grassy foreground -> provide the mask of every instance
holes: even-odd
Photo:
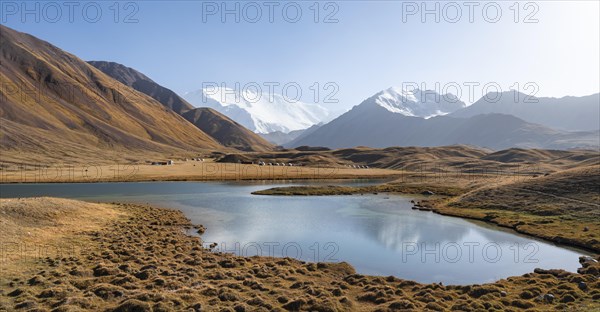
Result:
[[[0,221],[3,229],[2,246],[13,244],[21,245],[54,246],[54,249],[34,248],[3,249],[0,286],[0,310],[65,311],[290,311],[421,311],[425,310],[496,311],[514,310],[545,311],[553,310],[592,311],[600,309],[600,264],[592,261],[585,262],[579,274],[556,270],[543,270],[482,285],[448,286],[437,284],[421,284],[392,277],[379,277],[356,274],[351,266],[345,263],[308,263],[286,258],[253,257],[247,258],[212,252],[204,248],[198,238],[186,235],[182,229],[195,227],[180,211],[127,204],[96,204],[54,198],[0,199]]]

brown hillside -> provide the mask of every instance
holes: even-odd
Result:
[[[156,100],[115,80],[73,55],[34,37],[0,25],[0,66],[1,70],[0,81],[4,87],[0,91],[1,104],[0,109],[1,129],[0,147],[3,159],[18,159],[29,154],[42,155],[54,160],[77,159],[105,159],[115,154],[176,153],[222,149],[220,144],[171,110],[167,110]]]
[[[570,160],[576,160],[580,161],[595,158],[597,158],[598,153],[591,150],[582,150],[577,154],[573,153],[578,151],[552,150],[530,149],[512,148],[489,154],[481,158],[487,160],[492,160],[502,162],[527,162],[534,163],[552,161],[557,161],[561,159]]]

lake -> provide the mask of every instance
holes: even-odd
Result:
[[[575,272],[579,266],[578,257],[588,253],[555,245],[482,223],[411,209],[410,197],[384,194],[368,195],[303,197],[264,196],[250,195],[253,191],[284,185],[328,184],[349,185],[365,185],[382,181],[364,181],[276,182],[165,182],[131,183],[59,184],[5,184],[0,186],[0,197],[54,196],[92,201],[146,203],[157,206],[181,209],[194,224],[202,224],[208,228],[202,239],[206,245],[214,242],[219,244],[218,249],[240,255],[287,256],[307,261],[349,262],[361,274],[393,276],[425,283],[463,284],[482,283],[531,272],[536,268],[557,268]]]

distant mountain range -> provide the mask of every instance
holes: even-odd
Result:
[[[288,99],[281,95],[277,94],[270,95],[266,92],[256,93],[249,90],[242,91],[225,88],[217,88],[211,89],[207,88],[185,94],[184,98],[197,107],[210,107],[224,114],[254,132],[264,134],[278,131],[284,133],[288,133],[292,131],[306,129],[314,125],[329,120],[330,112],[321,105],[305,103]]]
[[[290,131],[289,133],[285,133],[280,131],[270,132],[272,133],[259,134],[266,140],[274,144],[281,146],[294,140],[301,135],[304,131],[308,130],[309,129],[304,129],[302,130],[298,130]]]
[[[274,146],[256,134],[224,115],[210,108],[194,108],[192,105],[172,91],[158,84],[143,74],[133,69],[117,63],[101,61],[90,61],[89,63],[111,77],[126,85],[150,96],[161,103],[166,107],[174,111],[182,116],[201,130],[223,145],[246,151],[265,151],[272,150]]]
[[[264,134],[260,134],[263,138],[272,143],[281,146],[285,145],[294,144],[293,142],[301,139],[320,128],[324,124],[320,123],[310,127],[306,129],[290,131],[289,133],[285,133],[278,131],[273,132]]]
[[[498,113],[478,114],[464,118],[455,117],[467,110],[474,112],[477,107],[485,105],[478,102],[466,108],[461,101],[455,101],[452,96],[435,94],[431,91],[427,91],[427,97],[422,97],[411,94],[401,92],[397,89],[392,88],[376,94],[337,118],[304,137],[283,145],[293,147],[305,145],[338,148],[361,146],[378,147],[401,146],[436,146],[458,144],[469,144],[494,149],[502,149],[512,147],[562,149],[579,148],[599,148],[600,134],[598,130],[573,132],[553,129],[547,126],[528,122],[512,115]],[[569,120],[572,115],[592,114],[598,109],[588,103],[594,99],[594,95],[575,102],[586,103],[577,106],[578,111],[565,116],[563,120]],[[563,103],[554,103],[555,107],[569,106],[568,98],[564,98]],[[544,114],[553,108],[540,109],[538,114]],[[437,103],[431,103],[430,97],[439,99]]]
[[[490,93],[473,104],[465,108],[454,112],[449,116],[458,117],[471,117],[476,115],[494,113],[509,114],[530,122],[561,130],[580,131],[596,130],[600,129],[600,94],[596,94],[580,97],[568,96],[560,98],[538,97],[534,97],[515,91],[510,91],[501,93]]]

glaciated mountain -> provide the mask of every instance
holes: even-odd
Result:
[[[197,107],[211,107],[251,130],[255,132],[264,134],[278,131],[286,133],[296,130],[306,129],[316,124],[329,120],[330,112],[320,105],[290,100],[279,94],[258,93],[248,90],[242,92],[227,88],[207,88],[185,94],[184,98]]]
[[[380,92],[369,100],[391,112],[413,117],[432,118],[430,117],[445,115],[466,107],[465,103],[452,94],[446,94],[442,95],[432,90],[403,90],[400,88],[392,87]]]

